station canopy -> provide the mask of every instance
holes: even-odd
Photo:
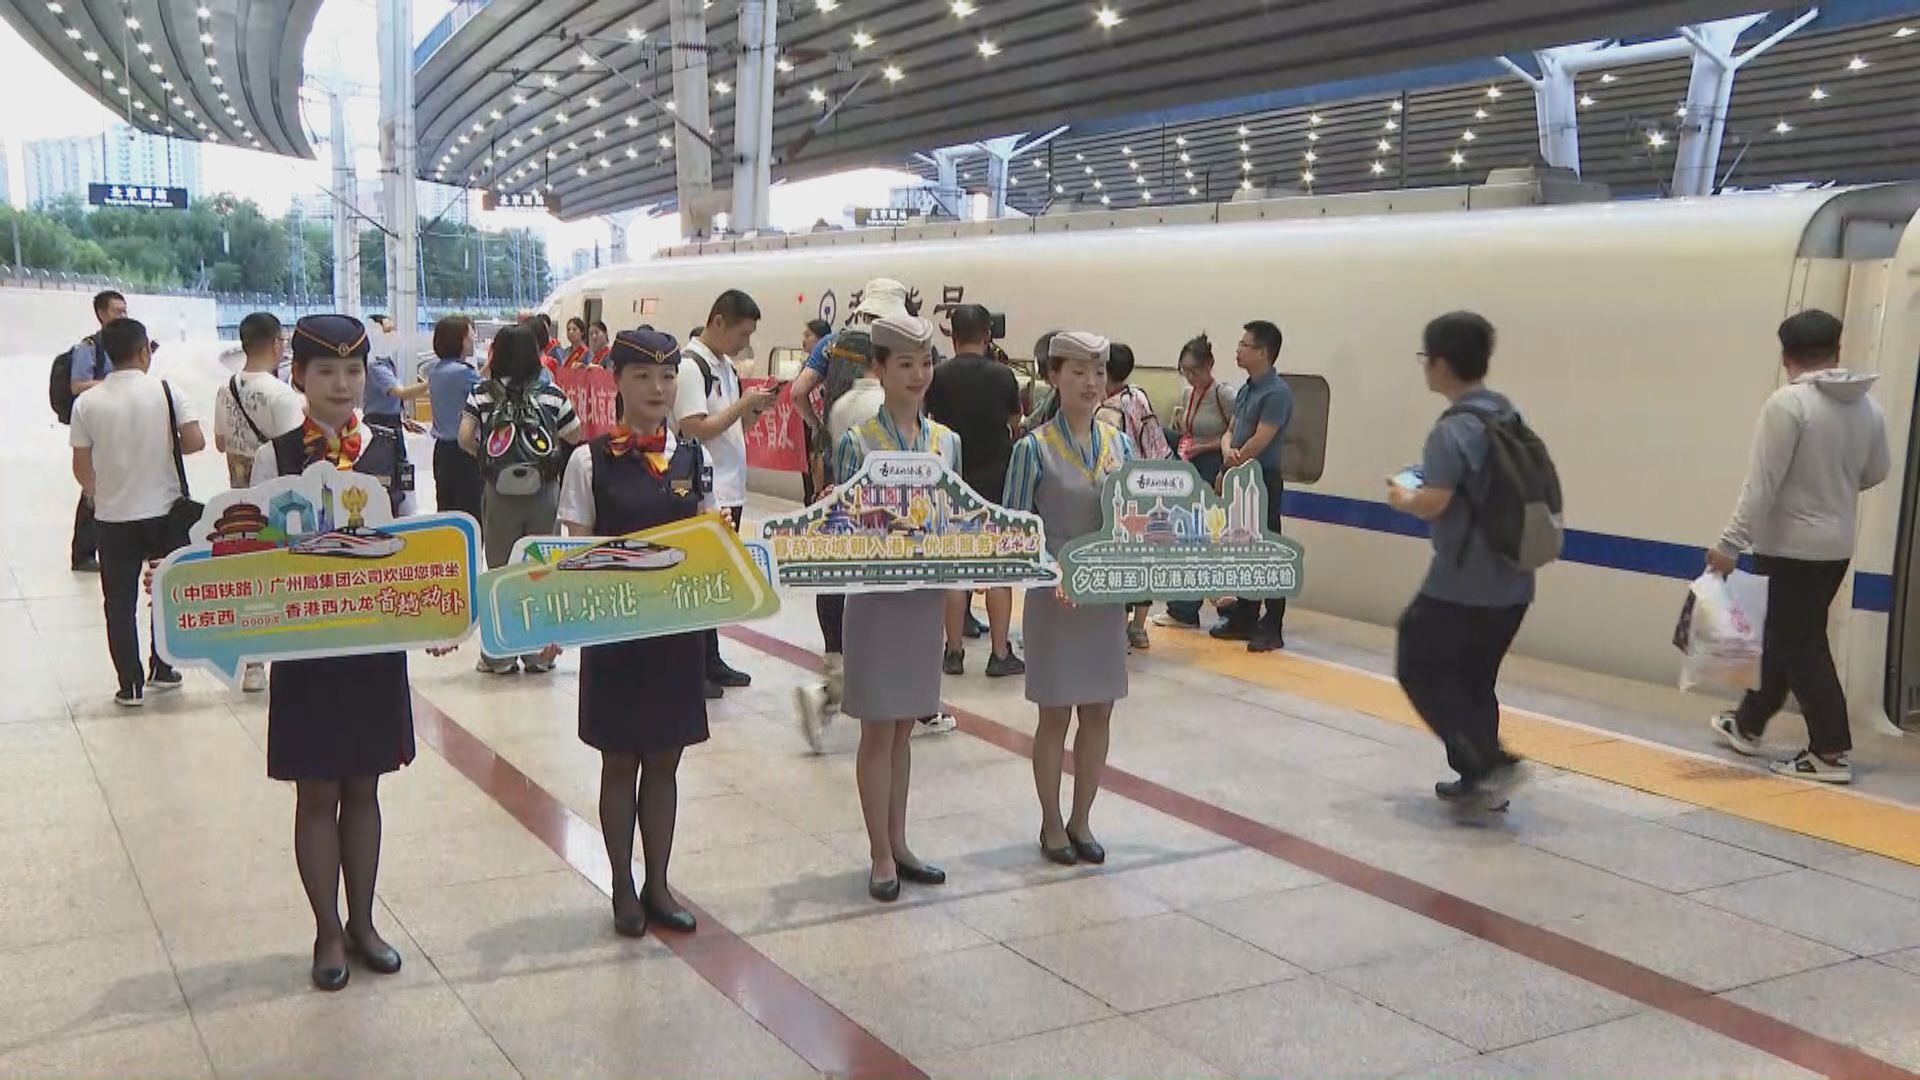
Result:
[[[156,134],[302,157],[314,156],[301,121],[299,93],[304,77],[303,53],[321,0],[4,0],[0,13],[35,49],[76,84],[137,129]],[[32,109],[32,102],[15,101],[9,109]]]
[[[901,165],[913,151],[1023,132],[1041,132],[1250,95],[1473,61],[1571,42],[1669,33],[1677,26],[1750,12],[1752,0],[1119,0],[793,0],[780,6],[773,142],[774,178],[798,179],[854,167]],[[464,0],[415,53],[421,177],[509,192],[552,191],[569,219],[672,201],[675,194],[672,47],[667,0]],[[721,0],[706,4],[710,123],[715,187],[730,184],[738,9]],[[1531,123],[1531,105],[1506,111]],[[1515,81],[1513,105],[1529,100]]]

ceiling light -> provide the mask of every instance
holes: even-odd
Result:
[[[58,15],[63,13],[63,5],[56,0],[50,0],[46,5],[48,12]]]
[[[1250,152],[1250,144],[1244,141],[1239,144],[1239,151],[1244,154]]]
[[[599,165],[602,169],[610,167],[610,163],[608,158],[603,156],[597,160]]]
[[[1863,57],[1855,56],[1848,62],[1848,71],[1857,72],[1864,70],[1871,65]]]
[[[677,100],[669,99],[663,106],[666,111],[677,113]]]
[[[1583,94],[1580,98],[1578,102],[1581,107],[1590,107],[1595,104],[1595,100],[1591,95]]]
[[[952,14],[957,17],[963,19],[975,13],[977,9],[976,5],[968,0],[952,0],[950,7]]]
[[[1477,120],[1483,120],[1487,119],[1489,115],[1484,108],[1477,108],[1474,113],[1474,118]]]
[[[896,82],[901,81],[904,77],[904,73],[897,65],[889,64],[883,70],[883,75],[888,82]]]
[[[542,83],[543,87],[550,90],[557,88],[558,84],[557,78],[550,74],[542,76]]]
[[[1244,172],[1251,172],[1253,168],[1251,161],[1241,161],[1241,167]]]
[[[1675,114],[1676,118],[1683,119],[1687,117],[1687,107],[1685,103],[1681,103],[1676,109]]]
[[[600,107],[602,103],[597,97],[590,95],[586,100],[587,107],[590,109],[596,109]]]
[[[1316,131],[1309,131],[1307,134],[1307,141],[1311,143],[1315,143],[1320,141],[1320,133]]]
[[[637,159],[638,155],[638,151],[635,147],[629,146],[625,150],[626,156],[630,159]]]
[[[530,130],[530,135],[535,138],[540,137],[543,133],[543,128],[535,124]]]
[[[576,59],[578,65],[583,68],[592,66],[595,62],[594,57],[583,49],[578,55]]]
[[[647,36],[646,31],[636,26],[630,26],[626,32],[627,38],[631,41],[638,42],[643,40]]]
[[[824,104],[827,99],[826,93],[820,88],[816,86],[810,89],[809,94],[809,98],[817,104]]]
[[[512,95],[511,99],[514,105],[519,106],[527,105],[529,99],[526,94],[517,92]]]
[[[153,50],[150,44],[143,41],[137,45],[137,50],[144,55],[150,55]]]
[[[816,8],[819,13],[830,13],[837,9],[841,0],[816,0]]]
[[[1250,179],[1244,179],[1241,183],[1241,188],[1244,190],[1253,190],[1253,185]]]
[[[1183,135],[1176,136],[1176,145],[1182,147],[1188,146],[1188,139]]]
[[[1137,172],[1139,167],[1137,162],[1129,161],[1127,163],[1129,169]]]
[[[1498,86],[1489,86],[1486,93],[1488,98],[1497,100],[1502,96],[1502,92]]]
[[[197,8],[196,13],[197,17],[201,19],[206,19],[210,18],[211,12],[209,8],[203,5]]]
[[[1390,118],[1384,123],[1384,130],[1390,132],[1397,131],[1399,127],[1398,122]]]
[[[1247,126],[1243,124],[1236,129],[1237,134],[1242,138],[1246,137],[1250,134],[1250,130]]]
[[[177,107],[184,106],[184,98],[178,95],[176,95],[171,98],[173,104]]]
[[[1392,148],[1392,144],[1389,140],[1382,138],[1376,145],[1377,150],[1383,153],[1391,152]]]
[[[1055,184],[1054,190],[1056,194],[1064,194],[1064,185]]]
[[[638,127],[639,123],[637,116],[629,114],[625,119],[625,125],[630,128]]]
[[[1310,164],[1317,162],[1318,156],[1314,151],[1310,150],[1303,155],[1305,161]]]
[[[1093,189],[1099,190],[1103,188],[1103,182],[1096,177],[1092,183]]]
[[[1143,177],[1135,175],[1134,180],[1137,186],[1144,186],[1147,180]]]
[[[102,73],[103,79],[108,82],[112,82],[116,80],[117,77],[113,71],[103,68]]]
[[[869,34],[863,31],[856,31],[852,36],[852,42],[857,49],[864,49],[869,47],[874,43],[875,39]]]
[[[1091,166],[1083,166],[1083,173],[1087,175],[1092,175],[1094,170]]]
[[[1823,88],[1816,86],[1812,91],[1810,95],[1810,99],[1816,101],[1822,101],[1827,99],[1829,95]]]
[[[1451,164],[1457,167],[1462,166],[1466,163],[1465,155],[1458,151],[1454,151],[1450,156],[1449,160]]]
[[[657,144],[664,149],[670,149],[673,145],[673,140],[669,135],[662,133],[657,140]]]
[[[1316,126],[1323,122],[1321,115],[1316,112],[1310,114],[1308,120],[1310,125]]]
[[[587,168],[583,165],[576,168],[576,174],[581,177],[585,177],[589,175]]]
[[[546,152],[546,159],[550,161],[557,160],[558,156],[559,156],[557,151],[553,149],[548,149]]]
[[[1313,184],[1315,177],[1311,170],[1302,171],[1301,178],[1304,184]]]
[[[130,91],[128,87],[124,86],[120,86],[117,91],[120,96],[130,96]]]
[[[89,49],[83,52],[83,58],[89,63],[97,62],[100,56],[95,50]]]
[[[1110,205],[1111,201],[1110,197],[1103,194],[1100,198],[1100,202],[1104,205]]]
[[[1195,174],[1192,169],[1184,170],[1184,178],[1191,180],[1195,178]]]
[[[1386,167],[1383,162],[1376,160],[1370,164],[1370,170],[1373,175],[1383,175],[1386,171]]]
[[[66,36],[73,40],[79,40],[82,36],[80,31],[76,28],[68,27],[65,31]]]
[[[784,73],[791,73],[794,69],[794,64],[783,55],[776,62],[776,67],[779,72]]]
[[[1775,125],[1773,129],[1775,133],[1783,135],[1791,132],[1794,129],[1790,123],[1783,119]]]
[[[1150,202],[1153,196],[1151,190],[1143,190],[1140,194],[1141,200],[1144,202]]]
[[[125,21],[126,27],[131,30],[136,30],[140,29],[140,23],[137,18],[129,17]]]
[[[217,68],[218,64],[217,57],[209,55],[205,58],[206,66],[210,69]]]
[[[1189,196],[1196,197],[1199,195],[1199,189],[1195,186],[1189,186],[1188,191]]]
[[[1124,18],[1118,13],[1110,8],[1102,7],[1096,12],[1095,16],[1097,25],[1104,29],[1110,29],[1122,22]]]
[[[1192,162],[1190,153],[1184,151],[1179,154],[1179,161],[1184,164]]]
[[[1085,162],[1085,157],[1084,153],[1076,152],[1075,157],[1076,162]]]
[[[1892,36],[1897,39],[1903,39],[1914,35],[1916,31],[1911,26],[1901,26],[1894,32]]]
[[[1477,135],[1469,129],[1464,131],[1460,137],[1462,141],[1469,142],[1476,141]]]
[[[719,79],[714,81],[713,85],[714,91],[718,94],[723,96],[729,94],[733,88],[727,80]]]
[[[164,70],[163,66],[156,62],[157,63],[150,63],[148,69],[151,74],[162,74]]]
[[[214,43],[214,38],[212,34],[208,32],[204,32],[199,35],[200,42],[204,45],[210,45]]]
[[[165,80],[163,79],[160,84],[163,91],[172,91],[174,88],[174,84],[169,80]]]
[[[521,139],[516,137],[511,139],[509,144],[511,149],[517,149],[521,148],[523,144]]]
[[[1648,133],[1647,140],[1651,147],[1657,149],[1663,147],[1668,141],[1666,136],[1661,132],[1657,130]]]
[[[1396,99],[1389,103],[1390,112],[1399,113],[1403,111],[1404,105],[1402,101]]]
[[[485,125],[481,122],[476,121],[476,122],[472,124],[472,130],[477,133],[485,131]]]
[[[593,131],[593,137],[598,140],[602,140],[606,137],[603,129],[597,128]]]
[[[980,55],[985,58],[990,58],[997,55],[1000,51],[999,47],[989,40],[982,39],[978,44],[977,48]]]
[[[1612,83],[1616,81],[1618,77],[1612,73],[1603,73],[1600,77],[1600,81],[1603,85]]]
[[[566,144],[566,148],[571,152],[577,152],[579,147],[576,141],[569,140]]]
[[[563,125],[567,123],[569,119],[568,115],[563,111],[555,111],[554,118],[556,122]]]

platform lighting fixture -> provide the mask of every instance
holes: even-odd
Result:
[[[1108,7],[1102,7],[1095,12],[1096,24],[1103,29],[1111,29],[1124,21],[1124,17],[1114,10]]]
[[[1252,162],[1243,160],[1241,163],[1242,172],[1251,172],[1253,168]]]
[[[1386,171],[1386,165],[1377,159],[1370,164],[1370,172],[1376,176],[1383,175]]]
[[[1477,108],[1474,113],[1474,119],[1479,120],[1486,120],[1490,114],[1483,108]]]
[[[1498,100],[1502,95],[1502,90],[1496,85],[1494,86],[1489,86],[1485,95],[1490,99]]]
[[[1916,32],[1912,27],[1903,25],[1896,30],[1891,36],[1897,39],[1903,39],[1914,35]]]
[[[542,83],[543,87],[550,90],[556,89],[558,85],[558,81],[556,77],[550,74],[542,75]]]
[[[1103,193],[1100,198],[1101,205],[1111,205],[1111,198]]]
[[[566,145],[569,152],[577,152],[580,148],[576,141],[569,140]]]
[[[978,44],[977,48],[980,55],[984,58],[991,58],[995,56],[1000,52],[1000,48],[990,40],[982,39]]]
[[[636,127],[640,124],[637,116],[630,114],[625,118],[625,126],[632,128]]]
[[[950,9],[955,17],[962,19],[969,17],[977,11],[977,6],[968,0],[951,0]]]
[[[1390,140],[1383,138],[1376,143],[1376,148],[1379,152],[1384,153],[1391,152],[1392,146]]]
[[[530,129],[530,136],[536,138],[540,137],[543,133],[543,127],[536,125]]]
[[[556,111],[553,115],[557,124],[564,125],[569,122],[569,116],[563,111]]]
[[[661,134],[657,140],[657,144],[664,149],[671,149],[673,145],[673,140],[668,134]]]
[[[1310,169],[1300,174],[1300,182],[1304,184],[1309,184],[1313,183],[1313,170]]]
[[[1596,102],[1594,98],[1589,94],[1582,94],[1578,102],[1580,107],[1585,108],[1592,107]]]
[[[95,50],[89,49],[83,52],[83,59],[89,63],[96,63],[99,59],[99,55]]]
[[[513,104],[517,106],[523,106],[527,104],[529,99],[526,94],[516,92],[511,97]]]
[[[1822,87],[1816,86],[1812,91],[1809,98],[1814,101],[1822,101],[1827,99],[1829,95]]]
[[[827,99],[826,93],[820,88],[816,86],[809,90],[809,98],[816,104],[825,104]]]
[[[1143,202],[1151,202],[1153,197],[1151,190],[1141,190],[1140,197]]]
[[[646,31],[637,26],[630,26],[626,31],[626,35],[629,40],[633,42],[639,42],[644,40],[647,35]]]
[[[475,121],[470,128],[477,133],[484,132],[485,126],[483,122]]]
[[[1182,151],[1179,155],[1179,161],[1183,164],[1191,163],[1191,157],[1190,153]]]
[[[125,20],[126,27],[131,30],[139,30],[141,25],[137,18],[129,17]]]
[[[1321,135],[1316,131],[1309,130],[1306,135],[1307,140],[1311,143],[1316,143],[1321,139]]]
[[[1656,149],[1664,147],[1668,141],[1666,135],[1660,130],[1650,131],[1647,135],[1647,140],[1651,148]]]
[[[1610,72],[1601,74],[1599,81],[1604,85],[1609,85],[1616,81],[1618,76]]]
[[[1459,151],[1454,151],[1449,158],[1450,163],[1456,167],[1464,166],[1466,162],[1465,155]]]
[[[1102,181],[1096,178],[1092,182],[1092,187],[1096,190],[1101,190],[1104,186]]]
[[[590,95],[585,101],[589,109],[596,109],[600,108],[602,103],[598,97]]]
[[[217,68],[218,64],[217,57],[210,55],[206,57],[206,66],[210,69]]]
[[[776,59],[776,68],[779,73],[791,73],[794,69],[794,64],[784,56]]]
[[[1310,150],[1303,155],[1304,160],[1310,164],[1317,162],[1320,158],[1314,151]]]
[[[153,50],[150,44],[143,41],[137,45],[137,51],[144,55],[150,55]]]
[[[184,106],[185,102],[183,97],[176,95],[171,98],[173,104],[177,107]]]
[[[1146,178],[1136,175],[1134,179],[1137,186],[1144,186],[1146,182]]]
[[[1309,114],[1308,121],[1311,126],[1317,126],[1323,122],[1322,116],[1319,113],[1315,112]]]
[[[1239,144],[1238,148],[1243,154],[1250,152],[1250,144],[1244,141]]]
[[[1853,56],[1848,63],[1848,71],[1856,73],[1862,71],[1871,66],[1867,60],[1860,56]]]
[[[199,35],[200,42],[204,45],[212,45],[214,41],[213,35],[209,32],[204,32]]]
[[[1054,187],[1055,194],[1064,194],[1065,189],[1063,185],[1057,184]]]
[[[575,59],[579,67],[586,68],[593,66],[595,62],[594,57],[583,49]]]
[[[48,12],[56,15],[63,14],[63,5],[56,0],[50,0],[46,5]]]
[[[851,39],[856,49],[865,49],[873,45],[875,40],[873,36],[863,31],[855,31]]]
[[[1793,130],[1793,126],[1783,118],[1774,126],[1773,131],[1777,134],[1784,135],[1789,133]]]
[[[1390,118],[1383,125],[1385,131],[1392,132],[1399,130],[1399,125],[1397,121]]]
[[[1470,129],[1464,131],[1460,137],[1462,141],[1470,143],[1477,139],[1477,135]]]
[[[1687,115],[1687,105],[1683,103],[1676,107],[1675,116],[1679,119],[1685,119]]]
[[[1184,178],[1190,180],[1195,179],[1195,172],[1191,169],[1186,169],[1184,172]]]
[[[732,89],[731,83],[724,79],[719,79],[714,81],[713,86],[715,93],[723,96],[729,94]]]
[[[1180,147],[1184,147],[1188,145],[1188,139],[1183,135],[1178,135],[1176,138],[1176,145]]]
[[[893,64],[889,64],[883,70],[883,75],[886,80],[891,83],[896,83],[900,81],[904,78],[904,73],[901,68]]]
[[[79,40],[81,37],[81,31],[76,28],[71,27],[67,27],[64,32],[68,38],[74,40]]]
[[[1197,197],[1199,194],[1199,190],[1197,186],[1190,185],[1187,190],[1190,197]]]
[[[1075,157],[1076,162],[1085,162],[1085,157],[1084,153],[1076,152]]]
[[[669,99],[663,106],[666,111],[677,113],[677,100]]]
[[[1389,102],[1389,110],[1394,113],[1399,113],[1403,111],[1404,105],[1402,101],[1396,99]]]
[[[589,175],[588,169],[584,165],[576,168],[576,173],[578,176],[583,178]]]
[[[816,0],[816,10],[823,14],[830,13],[837,9],[840,5],[840,0]]]
[[[1249,136],[1250,130],[1246,125],[1242,124],[1237,127],[1236,132],[1241,138],[1245,138]]]

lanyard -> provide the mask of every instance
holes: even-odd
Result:
[[[1096,421],[1091,427],[1089,449],[1085,451],[1076,443],[1066,425],[1063,414],[1048,426],[1044,434],[1052,444],[1057,454],[1071,461],[1091,486],[1098,486],[1102,478],[1100,469],[1105,457],[1105,442],[1100,431],[1100,424]]]
[[[877,415],[883,433],[892,443],[892,450],[907,452],[930,452],[929,429],[923,416],[920,420],[913,444],[909,445],[896,427],[887,411],[883,407]]]
[[[1214,381],[1210,378],[1204,386],[1195,387],[1191,390],[1184,416],[1187,433],[1192,434],[1195,429],[1195,419],[1200,402],[1203,395],[1212,396]]]

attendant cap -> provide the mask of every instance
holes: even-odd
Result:
[[[293,360],[366,358],[369,354],[369,340],[365,326],[356,318],[342,314],[320,314],[301,317],[297,322],[291,338],[291,355]]]
[[[637,329],[620,331],[610,345],[608,364],[615,371],[631,364],[648,364],[658,366],[677,366],[682,358],[678,341],[670,334],[646,326]]]
[[[1092,360],[1104,366],[1109,359],[1110,345],[1108,339],[1090,332],[1080,331],[1064,331],[1053,334],[1048,345],[1048,357],[1065,361],[1080,360]]]
[[[930,322],[915,316],[901,314],[883,317],[871,324],[870,331],[873,346],[877,349],[885,349],[890,352],[922,352],[930,350],[935,330]]]

